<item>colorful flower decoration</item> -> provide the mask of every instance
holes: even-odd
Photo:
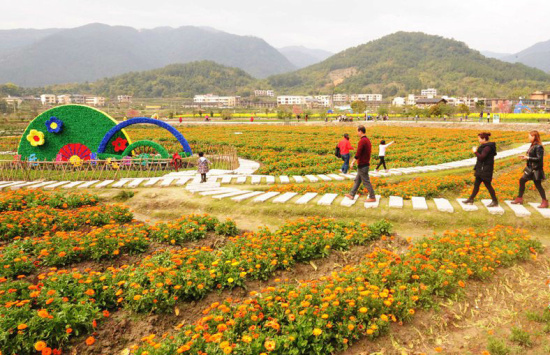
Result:
[[[57,133],[61,132],[63,125],[63,121],[54,116],[53,115],[50,119],[45,122],[48,132],[53,133]]]
[[[73,156],[77,156],[82,160],[91,160],[91,153],[90,149],[86,146],[82,144],[78,143],[72,143],[64,146],[60,149],[59,154],[61,154],[61,160],[65,161],[69,161]]]
[[[32,128],[26,138],[32,146],[40,146],[44,144],[45,143],[44,134],[43,132],[33,129]]]
[[[77,167],[82,165],[82,160],[78,155],[74,155],[70,157],[69,161],[73,166]]]
[[[126,148],[128,143],[127,140],[121,137],[117,137],[112,143],[112,144],[114,147],[115,152],[123,152]]]

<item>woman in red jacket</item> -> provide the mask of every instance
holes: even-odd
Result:
[[[341,169],[341,172],[345,174],[349,171],[350,151],[354,149],[353,148],[349,140],[349,136],[346,132],[346,134],[344,134],[343,139],[338,143],[338,147],[340,151],[341,158],[344,162]]]

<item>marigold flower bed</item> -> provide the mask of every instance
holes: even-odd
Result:
[[[0,195],[0,212],[15,211],[19,211],[40,206],[48,206],[52,208],[60,209],[75,208],[87,205],[88,206],[92,206],[97,204],[98,200],[96,196],[87,193],[57,192],[49,192],[38,189],[38,190],[25,190],[3,191]]]
[[[541,248],[540,243],[533,240],[523,231],[505,227],[496,227],[481,234],[471,230],[447,232],[439,236],[425,238],[414,243],[404,256],[385,250],[378,250],[368,255],[361,265],[345,267],[344,271],[317,280],[305,281],[297,285],[282,283],[278,286],[251,294],[252,298],[243,301],[233,300],[213,304],[203,312],[205,316],[194,324],[177,326],[181,329],[174,335],[162,335],[158,341],[153,335],[144,338],[145,344],[134,350],[135,354],[143,355],[172,354],[327,354],[345,349],[355,340],[361,337],[375,338],[388,331],[390,322],[404,322],[410,319],[418,309],[431,307],[438,297],[447,297],[460,292],[467,284],[467,279],[483,279],[492,275],[498,267],[509,266],[536,254]]]

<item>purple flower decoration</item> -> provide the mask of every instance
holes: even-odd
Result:
[[[63,122],[59,119],[56,117],[53,116],[48,120],[45,122],[48,132],[53,133],[57,133],[61,132],[63,126]]]

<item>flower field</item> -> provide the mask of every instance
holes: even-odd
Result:
[[[240,157],[259,161],[262,165],[258,174],[287,175],[319,174],[339,171],[342,161],[334,156],[334,148],[344,133],[350,134],[352,146],[357,146],[356,126],[347,127],[335,126],[217,126],[216,127],[192,126],[179,129],[192,146],[198,144],[225,144],[235,146]],[[477,144],[478,131],[461,129],[422,128],[367,126],[367,136],[371,139],[373,146],[372,164],[377,158],[379,140],[394,141],[398,143],[389,148],[386,160],[390,167],[406,167],[444,163],[472,157],[471,147]],[[171,152],[176,151],[176,142],[170,134],[162,130],[145,128],[133,128],[131,134],[136,140],[147,139],[159,142]],[[498,144],[500,150],[515,143],[523,143],[527,134],[523,132],[496,131],[491,138]]]

